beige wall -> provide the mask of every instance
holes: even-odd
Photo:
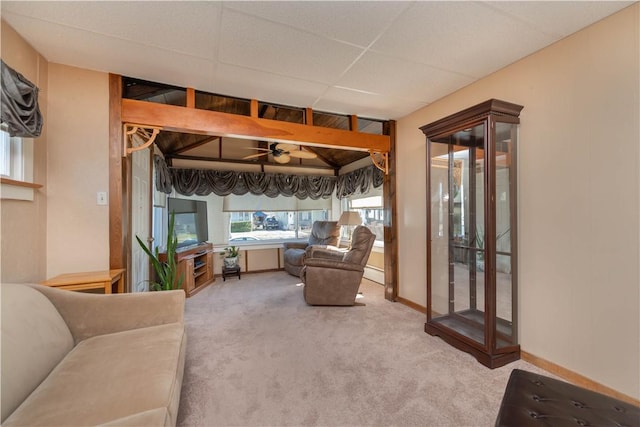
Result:
[[[497,98],[522,105],[519,148],[519,278],[520,342],[523,350],[569,369],[635,398],[640,398],[640,276],[639,272],[640,228],[639,220],[640,118],[639,102],[640,50],[639,33],[640,3],[630,7],[398,121],[398,181],[400,296],[426,306],[425,232],[425,139],[418,127],[491,98]]]
[[[46,278],[46,221],[47,199],[47,172],[46,167],[47,145],[47,132],[48,62],[8,25],[2,20],[1,27],[1,54],[5,63],[20,73],[39,88],[39,105],[44,118],[44,125],[41,137],[34,139],[34,172],[33,181],[44,186],[41,190],[34,191],[34,201],[0,200],[0,218],[1,250],[0,281],[5,282],[37,282]]]
[[[108,131],[109,109],[109,90],[107,74],[51,63],[49,67],[49,87],[48,148],[47,169],[48,173],[47,240],[47,277],[67,272],[102,270],[109,268],[109,231],[108,206],[97,206],[97,191],[108,192],[109,172],[109,136]]]

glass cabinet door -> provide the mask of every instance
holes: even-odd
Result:
[[[480,344],[485,346],[484,313],[485,298],[484,285],[485,234],[484,219],[485,146],[486,123],[484,122],[441,138],[430,140],[431,172],[431,253],[432,297],[431,318]]]
[[[503,348],[517,343],[517,331],[514,325],[517,312],[517,272],[514,255],[516,234],[516,172],[514,159],[516,158],[517,127],[514,123],[495,122],[495,129],[495,224],[495,244],[496,258],[495,262],[496,278],[496,348]]]
[[[491,368],[501,366],[519,358],[520,350],[517,339],[517,253],[516,166],[517,128],[521,106],[497,100],[491,100],[432,123],[421,128],[427,137],[427,189],[428,199],[427,222],[427,320],[424,331],[441,337],[451,344],[474,355],[480,362]]]

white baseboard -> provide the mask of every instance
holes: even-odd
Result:
[[[364,274],[364,278],[375,282],[380,284],[384,284],[384,271],[377,269],[369,267],[365,267]]]

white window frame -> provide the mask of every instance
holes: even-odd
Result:
[[[382,195],[371,192],[375,194],[358,194],[344,198],[343,200],[342,207],[343,211],[347,210],[359,212],[363,220],[363,224],[375,232],[377,237],[375,243],[376,246],[384,246],[384,238],[380,235],[382,234],[381,230],[376,230],[367,223],[367,219],[363,213],[367,211],[367,209],[379,210],[383,210],[383,200]],[[346,240],[350,239],[349,232],[350,232],[349,227],[343,227],[341,239]],[[384,222],[384,218],[380,218],[376,221],[379,227]],[[376,199],[379,199],[379,204],[373,203]]]
[[[20,182],[33,183],[33,167],[34,151],[32,138],[10,137],[9,133],[0,129],[0,177],[14,181]],[[19,186],[4,182],[3,181],[0,195],[2,199],[33,200],[34,196],[34,192],[33,188]]]

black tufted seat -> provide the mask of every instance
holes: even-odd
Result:
[[[555,427],[574,426],[640,426],[640,408],[617,399],[576,386],[565,382],[518,369],[514,369],[507,384],[495,426],[504,427],[551,426]]]

